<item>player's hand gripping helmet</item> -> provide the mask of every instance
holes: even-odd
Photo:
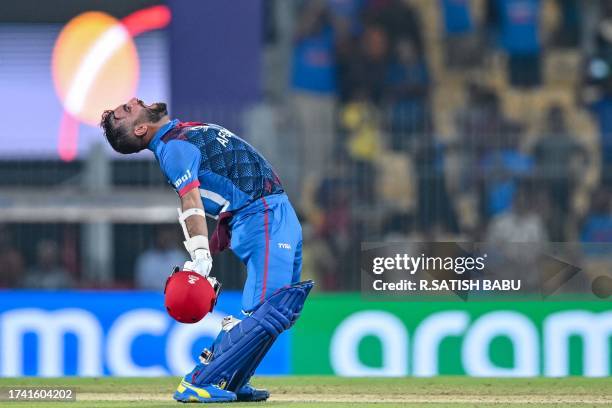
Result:
[[[207,314],[212,311],[216,303],[221,285],[214,277],[205,277],[193,271],[180,271],[178,267],[175,267],[170,277],[167,279],[164,292],[165,298],[165,307],[170,316],[181,323],[195,323],[199,321]]]

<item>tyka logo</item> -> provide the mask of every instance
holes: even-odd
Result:
[[[290,250],[291,249],[291,245],[287,243],[278,243],[278,247],[281,249],[286,249]]]

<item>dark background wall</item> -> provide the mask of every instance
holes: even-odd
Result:
[[[260,0],[209,1],[187,0],[170,0],[169,4],[173,17],[169,35],[171,66],[171,98],[173,115],[186,120],[216,121],[225,126],[235,128],[240,125],[239,115],[245,108],[260,98],[262,9]],[[203,115],[209,117],[193,117]]]

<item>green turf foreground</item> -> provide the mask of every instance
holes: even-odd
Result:
[[[268,388],[272,395],[271,400],[265,403],[250,403],[212,404],[227,407],[366,407],[453,407],[612,407],[612,378],[591,379],[575,377],[559,379],[538,378],[534,379],[491,379],[456,377],[418,378],[396,378],[390,379],[374,378],[302,377],[259,377],[253,382],[256,386]],[[170,399],[179,379],[174,377],[158,378],[73,378],[42,379],[36,378],[0,379],[0,390],[9,387],[40,387],[75,388],[77,397],[77,402],[12,402],[0,401],[0,406],[89,408],[104,407],[181,407],[185,406]]]

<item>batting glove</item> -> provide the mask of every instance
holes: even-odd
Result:
[[[191,261],[186,261],[183,267],[183,270],[192,271],[206,277],[209,275],[212,267],[212,259],[211,255],[209,251],[205,249],[199,249],[195,251],[194,258],[196,258]]]

